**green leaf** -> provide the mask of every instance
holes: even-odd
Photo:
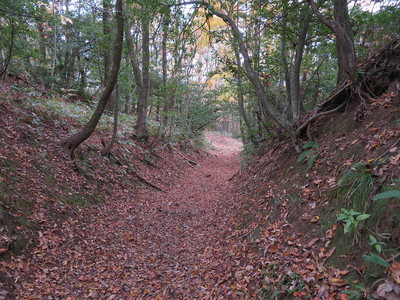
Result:
[[[390,266],[388,262],[384,259],[372,252],[371,251],[369,255],[365,255],[364,258],[367,261],[369,261],[384,267],[389,268]]]
[[[310,149],[311,150],[307,150],[303,152],[298,156],[297,161],[298,163],[302,162],[305,158],[314,153],[314,150]]]
[[[352,222],[349,220],[348,219],[344,228],[344,233],[348,233],[350,230],[353,223],[354,222]]]
[[[339,221],[343,220],[348,218],[348,215],[342,214],[340,214],[337,219]]]
[[[345,214],[349,215],[349,211],[344,208],[341,208],[341,209]]]
[[[373,199],[374,200],[386,199],[393,198],[400,198],[400,190],[391,190],[393,191],[389,191],[377,194]]]
[[[377,244],[377,241],[375,237],[371,235],[369,235],[369,238],[371,242],[375,244],[376,242]]]
[[[375,248],[380,254],[382,252],[382,248],[381,245],[377,244],[376,246],[375,244]]]
[[[308,162],[307,167],[308,170],[312,168],[316,159],[317,159],[318,155],[318,153],[313,155],[309,158]]]
[[[370,216],[370,214],[363,214],[356,217],[357,221],[365,220],[369,218]]]
[[[362,213],[354,211],[353,207],[352,209],[350,209],[349,213],[351,214],[349,215],[356,216],[354,215],[359,215]]]
[[[315,142],[310,142],[306,143],[303,147],[303,149],[315,148],[319,148],[318,144]]]

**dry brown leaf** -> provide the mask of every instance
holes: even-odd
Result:
[[[320,238],[313,238],[307,245],[308,248],[314,245],[319,239]]]
[[[314,216],[313,218],[312,216],[311,222],[314,223],[318,222],[320,218],[319,216]]]
[[[345,280],[341,278],[330,277],[329,280],[330,283],[335,286],[344,286],[348,284],[348,281]]]
[[[275,245],[272,245],[268,248],[269,252],[273,253],[276,253],[278,249],[279,248]]]
[[[395,262],[391,265],[390,269],[392,277],[394,280],[396,282],[400,284],[400,264],[399,262]]]

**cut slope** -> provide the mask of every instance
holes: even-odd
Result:
[[[346,290],[350,290],[360,297],[366,296],[362,289],[355,287],[362,285],[368,290],[378,287],[373,285],[377,278],[385,278],[389,270],[372,263],[363,261],[363,255],[373,252],[374,248],[369,245],[369,235],[373,235],[386,244],[383,255],[390,265],[398,260],[400,240],[398,225],[400,221],[400,210],[395,199],[375,202],[370,198],[382,188],[400,189],[399,181],[400,175],[400,103],[397,93],[387,93],[376,99],[371,100],[363,111],[364,120],[357,118],[360,112],[354,105],[344,112],[326,116],[318,120],[308,132],[316,146],[309,155],[317,154],[316,158],[307,169],[308,158],[302,163],[296,162],[299,156],[293,149],[291,144],[279,142],[275,145],[265,148],[263,154],[257,155],[246,169],[241,171],[236,180],[244,196],[239,210],[243,213],[237,220],[243,224],[236,232],[238,240],[244,244],[240,253],[247,253],[249,264],[254,267],[249,271],[243,268],[238,279],[243,292],[266,296],[279,295],[283,299],[289,295],[304,298],[328,299]],[[371,215],[361,233],[361,245],[354,244],[354,236],[350,234],[344,235],[342,224],[336,222],[340,208],[350,208],[354,205],[340,190],[342,177],[356,163],[364,163],[367,173],[372,175],[374,184],[367,202],[367,213]],[[246,281],[246,277],[260,278],[256,285]]]

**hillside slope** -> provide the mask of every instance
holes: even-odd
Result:
[[[369,102],[362,111],[364,118],[360,120],[360,107],[354,104],[344,112],[324,116],[309,128],[310,141],[304,142],[304,152],[300,155],[295,152],[291,144],[284,141],[272,142],[263,149],[235,179],[238,183],[241,197],[241,213],[237,220],[243,224],[233,237],[242,243],[240,252],[245,253],[246,264],[239,269],[241,289],[247,294],[277,295],[281,298],[292,297],[322,299],[365,297],[386,278],[399,285],[400,217],[399,199],[393,198],[374,201],[372,196],[381,191],[400,190],[400,102],[397,93],[389,92]],[[343,222],[337,222],[338,214],[343,213],[342,208],[372,214],[365,222],[361,222],[356,233],[344,233]],[[372,253],[386,260],[392,269],[362,258]],[[370,235],[376,238],[382,249],[380,254],[370,240]],[[259,278],[258,282],[249,281],[248,278]],[[371,180],[364,186],[362,180]],[[389,294],[381,299],[391,299]],[[246,269],[246,265],[251,265],[252,269]]]

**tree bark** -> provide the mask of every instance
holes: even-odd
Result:
[[[169,108],[169,98],[167,95],[167,85],[168,81],[167,64],[167,44],[169,25],[170,20],[169,9],[168,11],[164,17],[163,29],[162,46],[162,75],[164,92],[163,117],[163,123],[164,127],[166,127],[168,123],[168,117],[167,113]]]
[[[117,133],[118,131],[118,123],[119,105],[119,101],[118,84],[115,89],[115,93],[114,110],[114,114],[113,131],[111,139],[109,143],[101,149],[101,154],[104,156],[108,156],[115,142]]]
[[[105,39],[106,39],[111,35],[112,31],[110,23],[111,15],[111,5],[110,0],[103,0],[103,10],[102,14],[103,30],[103,34]],[[111,70],[110,65],[111,67],[111,57],[110,52],[111,52],[109,47],[106,47],[103,51],[103,59],[104,75],[102,84],[104,88],[105,87],[108,81],[109,75]]]
[[[112,28],[110,23],[111,15],[111,0],[103,0],[103,11],[102,15],[103,21],[103,34],[106,41],[112,34]],[[104,89],[109,79],[111,71],[111,49],[106,45],[103,52],[103,57],[104,75],[102,85]],[[115,93],[112,93],[106,105],[106,111],[112,111],[114,106],[115,106],[114,102],[116,101],[116,97]]]
[[[334,0],[335,22],[341,25],[345,34],[349,37],[352,42],[350,46],[353,52],[354,44],[354,39],[352,31],[351,24],[348,11],[347,0]],[[338,84],[348,78],[347,69],[347,62],[349,59],[352,60],[351,54],[346,52],[347,51],[346,47],[343,47],[341,43],[336,43],[338,63],[339,70],[338,71]]]
[[[238,104],[239,112],[247,129],[250,139],[253,144],[256,144],[256,140],[254,136],[253,130],[249,119],[245,109],[244,102],[243,92],[242,75],[242,68],[241,64],[239,51],[235,48],[234,50],[238,69],[236,74],[237,84],[237,90]]]
[[[117,29],[114,46],[113,61],[112,67],[109,79],[106,86],[100,96],[100,98],[96,108],[91,118],[85,126],[80,131],[63,141],[61,145],[68,155],[72,158],[74,157],[74,150],[83,142],[91,136],[95,129],[103,113],[106,106],[108,100],[112,92],[117,81],[121,61],[121,57],[123,41],[124,21],[122,7],[122,0],[116,0],[116,13]]]
[[[303,56],[304,48],[310,22],[310,15],[307,10],[303,19],[302,29],[300,34],[298,38],[295,56],[293,65],[290,76],[290,93],[292,108],[292,116],[294,122],[298,122],[300,118],[302,104],[300,94],[300,78],[301,64]]]
[[[287,44],[287,17],[286,17],[288,9],[287,5],[287,1],[286,1],[282,4],[284,5],[283,10],[282,28],[281,41],[281,57],[283,66],[286,94],[286,101],[284,111],[285,114],[288,114],[289,108],[290,106],[291,108],[291,100],[290,93],[291,95],[290,82],[290,76],[289,65],[287,57],[288,57]]]
[[[340,17],[338,16],[335,21],[328,20],[318,9],[316,4],[314,0],[307,0],[311,6],[312,9],[317,18],[335,34],[337,42],[338,47],[341,51],[337,53],[342,57],[338,57],[339,63],[346,74],[351,83],[356,83],[357,63],[357,58],[353,38],[351,33],[350,22],[348,14],[348,8],[346,0],[335,0],[334,4],[335,6],[335,12],[340,13]],[[339,20],[344,23],[339,23]],[[339,8],[338,6],[342,6]]]
[[[138,105],[138,116],[136,126],[136,134],[139,139],[148,140],[149,134],[147,127],[147,115],[148,101],[150,82],[149,74],[150,56],[149,38],[150,32],[150,22],[149,18],[143,17],[142,20],[142,85],[140,91]]]
[[[8,73],[7,72],[8,66],[10,62],[13,55],[14,44],[15,34],[15,27],[13,23],[11,23],[11,33],[10,42],[7,55],[4,59],[4,61],[1,61],[0,66],[0,77]]]
[[[134,77],[136,85],[138,96],[140,95],[140,91],[142,87],[142,73],[137,55],[135,51],[134,43],[130,32],[130,27],[126,21],[125,27],[126,25],[125,30],[126,40],[129,56],[132,65]]]

